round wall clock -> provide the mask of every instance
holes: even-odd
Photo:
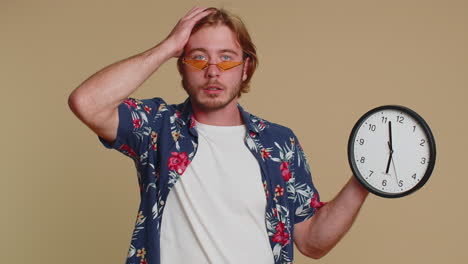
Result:
[[[363,115],[357,122],[353,128],[348,141],[348,160],[354,175],[362,185],[372,193],[382,197],[393,198],[405,196],[412,193],[422,187],[430,177],[434,168],[436,156],[436,149],[434,137],[428,125],[422,117],[414,111],[404,106],[387,105],[372,109]]]

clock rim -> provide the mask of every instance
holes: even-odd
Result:
[[[409,195],[420,189],[428,180],[432,174],[435,166],[436,154],[436,148],[435,139],[429,126],[425,120],[416,112],[406,106],[398,105],[384,105],[382,106],[376,107],[368,111],[363,115],[359,119],[355,124],[350,134],[348,141],[348,161],[354,176],[368,191],[378,196],[385,198],[397,198]],[[368,183],[360,173],[356,165],[354,154],[354,141],[357,131],[361,125],[369,116],[383,110],[399,110],[411,116],[421,125],[423,130],[427,137],[430,157],[428,167],[424,175],[418,183],[412,188],[406,191],[397,193],[388,193],[375,188]]]

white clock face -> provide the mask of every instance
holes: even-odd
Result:
[[[355,128],[352,150],[354,158],[351,162],[355,163],[355,167],[359,172],[358,177],[376,192],[386,194],[390,196],[403,193],[410,191],[423,181],[430,166],[431,160],[431,145],[429,140],[432,140],[431,135],[427,135],[423,125],[416,119],[408,113],[399,109],[382,109],[367,116],[361,123],[359,127]]]

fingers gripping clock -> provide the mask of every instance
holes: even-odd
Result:
[[[400,197],[410,194],[422,187],[431,176],[435,163],[436,152],[435,141],[430,128],[422,117],[412,110],[406,107],[393,105],[388,105],[375,108],[369,111],[360,118],[352,130],[348,143],[348,158],[352,171],[359,182],[371,192],[381,197],[392,198]]]

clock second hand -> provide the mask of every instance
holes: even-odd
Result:
[[[399,183],[395,166],[393,156],[393,151],[394,153],[393,147],[392,134],[392,130],[391,121],[389,121],[389,140],[388,144],[390,149],[390,154],[389,161],[388,161],[386,173],[388,173],[390,162],[391,160],[393,167],[394,170],[397,186]]]
[[[398,187],[399,185],[398,186],[399,183],[396,170],[393,157],[391,159],[395,175],[395,176],[397,183]]]

